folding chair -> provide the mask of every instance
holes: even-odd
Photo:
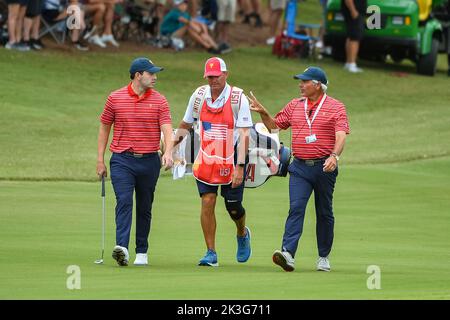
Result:
[[[296,22],[297,12],[297,0],[289,0],[287,4],[285,14],[286,24],[286,28],[285,32],[286,36],[295,39],[303,41],[308,41],[310,44],[310,55],[312,55],[312,50],[314,50],[316,42],[320,40],[319,36],[312,36],[314,29],[320,30],[321,26],[320,24],[298,24],[298,26]],[[303,30],[308,31],[307,34],[301,34],[297,32],[297,28]]]
[[[65,19],[58,21],[52,23],[47,21],[41,16],[41,23],[42,27],[40,32],[39,37],[40,38],[48,34],[49,33],[58,44],[63,44],[65,41],[67,30],[66,19]]]

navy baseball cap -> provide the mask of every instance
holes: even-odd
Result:
[[[158,67],[154,65],[152,61],[147,58],[141,57],[136,59],[132,62],[129,70],[130,74],[134,74],[138,72],[146,71],[150,73],[156,73],[162,71],[163,69],[162,67]]]
[[[316,80],[322,83],[323,84],[327,86],[328,82],[325,72],[320,68],[311,66],[304,70],[304,72],[300,74],[295,75],[293,79],[308,80]]]

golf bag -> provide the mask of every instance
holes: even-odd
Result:
[[[248,162],[245,168],[244,184],[246,188],[255,188],[260,186],[266,182],[271,176],[278,176],[285,177],[287,174],[287,170],[291,157],[290,149],[279,142],[278,134],[274,134],[270,133],[263,123],[256,123],[250,130],[250,140],[248,154]],[[197,132],[191,130],[174,150],[173,157],[174,162],[173,175],[174,179],[178,179],[185,175],[192,175],[192,166],[196,158],[200,148],[200,138]]]
[[[270,133],[263,123],[255,123],[250,131],[250,141],[248,153],[248,163],[246,167],[244,180],[246,188],[255,188],[260,186],[266,182],[271,176],[278,176],[285,177],[287,174],[287,170],[291,157],[290,149],[284,146],[279,140],[278,134],[274,133]]]

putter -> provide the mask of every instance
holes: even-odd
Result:
[[[103,264],[104,253],[105,243],[105,179],[103,174],[102,176],[102,188],[101,192],[102,202],[102,250],[101,259],[96,260],[94,263],[97,264]]]

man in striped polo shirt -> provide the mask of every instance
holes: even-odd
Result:
[[[116,245],[113,251],[112,256],[120,266],[127,266],[129,258],[128,247],[132,222],[133,195],[136,191],[136,254],[135,265],[147,265],[148,238],[151,224],[151,211],[155,189],[159,175],[161,164],[170,169],[173,163],[172,156],[172,129],[169,105],[165,97],[153,89],[157,78],[156,74],[164,69],[156,66],[148,58],[137,58],[132,63],[129,70],[131,81],[128,85],[111,93],[107,99],[103,112],[100,117],[100,127],[98,141],[97,173],[99,177],[108,175],[104,160],[104,154],[112,125],[114,126],[113,137],[110,147],[112,154],[110,162],[111,179],[117,202],[115,211],[116,217]],[[161,131],[163,132],[166,149],[161,159],[159,155]]]
[[[316,229],[318,252],[317,271],[331,271],[328,256],[331,250],[334,236],[334,219],[332,205],[333,192],[338,172],[338,161],[344,147],[346,136],[349,132],[349,127],[345,107],[340,101],[326,95],[328,81],[325,73],[322,69],[315,67],[309,67],[302,73],[293,77],[300,80],[300,89],[302,97],[291,100],[273,119],[267,111],[252,94],[249,98],[251,110],[259,113],[266,127],[273,130],[292,128],[292,148],[295,159],[289,166],[290,179],[289,184],[290,208],[285,227],[281,250],[276,250],[273,255],[273,262],[280,266],[286,271],[294,271],[294,258],[302,231],[305,212],[307,203],[314,189],[314,193],[317,222]]]

